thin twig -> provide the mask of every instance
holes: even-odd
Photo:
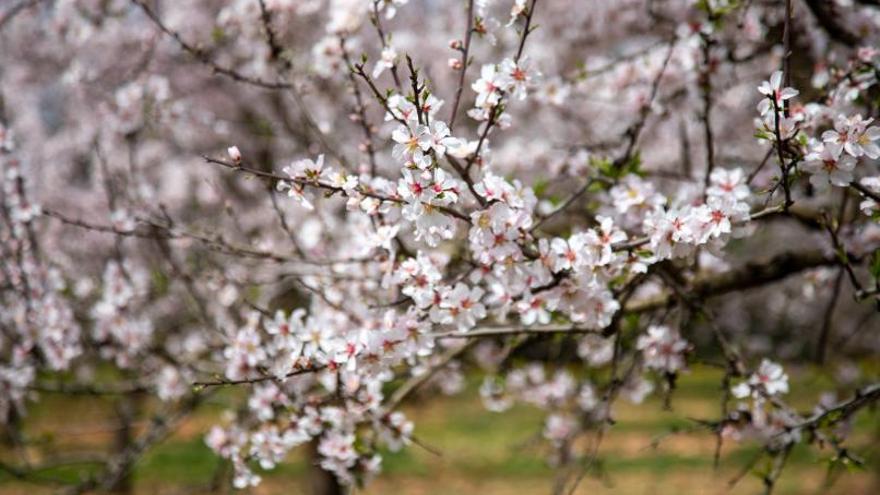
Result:
[[[453,130],[466,78],[466,73],[469,66],[469,53],[473,31],[474,9],[474,0],[469,0],[467,11],[467,25],[463,47],[461,49],[461,65],[458,86],[456,91],[451,113],[449,126],[450,130]]]

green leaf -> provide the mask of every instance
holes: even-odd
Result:
[[[875,280],[880,280],[880,247],[873,252],[871,256],[871,260],[869,268],[869,272]]]
[[[157,296],[161,296],[166,295],[168,291],[169,281],[166,275],[160,270],[152,270],[151,277],[152,285],[154,289]]]
[[[547,189],[549,182],[545,179],[539,179],[534,183],[532,188],[536,196],[540,197],[543,196]]]
[[[211,38],[214,43],[219,43],[223,42],[226,36],[225,31],[220,27],[214,27],[211,33]]]

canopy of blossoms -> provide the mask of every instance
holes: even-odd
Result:
[[[418,446],[418,427],[399,408],[414,395],[458,394],[473,374],[486,407],[500,413],[519,401],[546,411],[540,430],[565,485],[573,488],[601,452],[577,440],[613,433],[616,404],[658,394],[674,405],[676,378],[695,363],[722,369],[718,413],[698,423],[719,442],[756,442],[773,465],[763,482],[772,489],[794,444],[809,443],[837,462],[860,462],[845,446],[853,416],[880,399],[880,376],[859,366],[880,356],[877,309],[880,302],[880,133],[878,99],[880,9],[874,1],[625,0],[610,2],[531,0],[196,0],[14,0],[0,5],[0,417],[4,430],[21,432],[31,404],[47,393],[156,397],[147,410],[162,416],[73,491],[113,487],[146,452],[221,389],[237,388],[241,397],[204,437],[212,450],[232,464],[235,488],[254,486],[293,450],[311,444],[317,464],[342,486],[364,485],[382,469],[382,452]],[[813,362],[837,383],[806,410],[788,405],[789,373]]]

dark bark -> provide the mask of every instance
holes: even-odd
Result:
[[[308,470],[308,474],[309,492],[313,495],[345,495],[344,487],[339,483],[333,474],[321,468],[318,462],[319,456],[317,451],[318,447],[318,440],[313,440],[309,445]]]
[[[833,254],[827,254],[820,250],[795,253],[783,253],[763,262],[749,262],[739,268],[715,275],[697,276],[689,288],[689,292],[694,298],[701,299],[756,287],[771,283],[808,269],[839,264],[840,260]],[[675,294],[662,294],[655,297],[629,302],[623,310],[630,313],[640,313],[665,307],[676,302]]]
[[[118,401],[116,405],[116,412],[118,420],[118,427],[114,439],[114,448],[120,455],[130,448],[135,439],[135,433],[133,429],[133,423],[138,406],[138,399],[135,395],[134,397],[125,397]],[[115,480],[108,490],[111,493],[122,495],[126,495],[134,493],[133,481],[130,472],[127,472]]]
[[[849,46],[857,46],[860,42],[859,38],[855,33],[850,32],[848,28],[840,23],[841,17],[837,11],[837,7],[834,2],[827,0],[804,0],[818,22],[832,39]]]

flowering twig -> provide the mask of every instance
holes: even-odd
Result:
[[[203,155],[202,157],[206,162],[234,170],[251,174],[264,179],[292,183],[300,185],[313,187],[335,193],[348,194],[343,188],[322,182],[300,178],[283,176],[272,173],[259,170],[239,164],[213,158]],[[404,204],[405,202],[402,198],[384,195],[361,188],[357,193],[364,196],[388,202],[399,204]],[[429,205],[437,210],[470,224],[471,220],[467,215],[453,208],[447,206]]]
[[[225,76],[235,81],[248,84],[266,89],[287,89],[292,87],[289,83],[268,81],[257,77],[245,75],[235,70],[217,63],[201,48],[191,44],[185,40],[179,33],[168,28],[154,11],[148,6],[144,0],[130,0],[139,7],[156,26],[163,32],[175,40],[182,49],[190,54],[200,62],[211,68],[214,72]]]
[[[411,378],[394,391],[385,405],[386,410],[395,410],[401,402],[423,384],[430,380],[434,375],[456,358],[471,348],[478,340],[471,340],[466,342],[461,346],[452,348],[445,353],[435,362],[431,366],[428,370]]]
[[[382,0],[373,0],[372,11],[370,14],[370,19],[376,30],[380,40],[381,46],[384,49],[388,47],[388,40],[386,37],[382,24],[381,17],[379,14],[379,5]],[[400,90],[401,88],[401,84],[397,68],[397,63],[391,66],[390,71],[396,87]]]
[[[468,159],[463,169],[467,174],[475,162],[479,159],[482,148],[489,133],[502,113],[503,103],[505,97],[505,93],[501,91],[501,95],[496,105],[490,109],[488,119],[480,136],[475,151]],[[520,38],[516,54],[513,60],[514,64],[518,64],[524,50],[526,40],[532,31],[531,24],[537,0],[533,0],[525,13],[525,23]]]
[[[521,326],[499,327],[481,327],[465,332],[446,332],[429,334],[430,337],[436,339],[463,339],[506,336],[516,335],[531,334],[599,334],[603,331],[590,328],[582,328],[575,325],[549,325],[545,326],[539,326],[527,327]]]
[[[225,379],[198,381],[192,383],[192,386],[201,389],[211,387],[227,386],[260,383],[271,380],[282,381],[287,378],[298,376],[305,374],[318,372],[324,370],[326,366],[318,366],[314,367],[302,368],[287,373],[281,377],[270,375],[232,380]]]
[[[365,138],[364,147],[369,159],[370,167],[370,174],[375,176],[377,172],[377,165],[373,140],[373,131],[370,123],[367,118],[365,102],[364,101],[354,73],[350,70],[346,72],[350,82],[355,99],[355,118],[362,129]],[[348,66],[352,68],[350,57],[345,45],[345,38],[340,36],[340,46],[343,54],[343,58]]]
[[[652,83],[651,92],[648,101],[640,108],[638,120],[626,130],[627,141],[627,145],[624,152],[619,158],[615,160],[614,165],[619,168],[627,164],[632,157],[637,143],[650,113],[651,108],[659,92],[660,83],[668,65],[675,48],[675,39],[669,41],[668,50],[660,69],[657,74]]]
[[[467,15],[467,26],[463,46],[460,48],[461,52],[461,64],[458,85],[456,90],[451,113],[449,127],[451,131],[454,127],[458,110],[465,83],[467,70],[469,66],[469,53],[473,31],[474,9],[474,0],[468,0]]]
[[[702,35],[703,64],[700,76],[700,82],[703,105],[703,111],[701,115],[701,119],[703,125],[707,164],[704,180],[704,197],[709,186],[712,172],[715,167],[715,158],[714,139],[711,120],[711,114],[713,105],[712,90],[712,63],[711,58],[712,38],[707,34]]]

